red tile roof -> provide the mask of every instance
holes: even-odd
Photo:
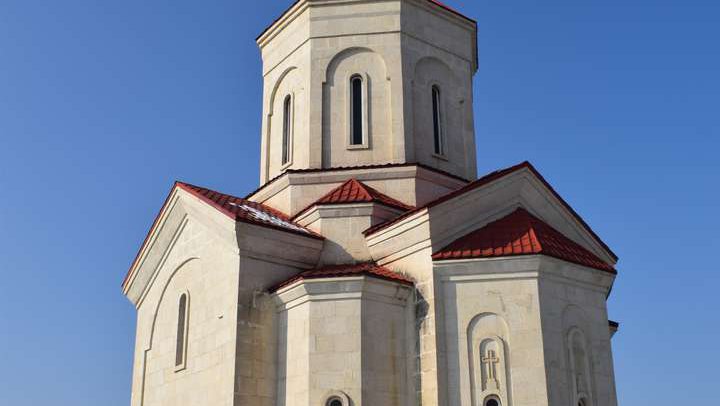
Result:
[[[268,206],[241,198],[181,182],[177,182],[176,186],[194,195],[217,209],[224,214],[236,221],[244,222],[261,226],[268,227],[320,239],[324,238],[313,231],[295,223],[285,214]]]
[[[530,162],[526,161],[519,164],[500,170],[491,173],[453,192],[447,194],[439,198],[413,210],[406,212],[397,218],[384,223],[379,224],[368,229],[363,232],[366,236],[371,235],[421,211],[438,205],[473,190],[486,185],[499,179],[523,169],[526,169],[533,173],[563,206],[602,247],[616,260],[618,259],[617,255],[600,238],[581,217],[555,190],[536,169]]]
[[[524,209],[520,208],[511,214],[463,237],[432,255],[434,260],[442,260],[476,258],[483,258],[542,254],[577,264],[616,274],[614,268],[583,247],[568,238]]]
[[[248,223],[306,236],[317,239],[323,239],[323,237],[316,233],[291,221],[288,216],[270,207],[241,198],[225,194],[201,187],[181,182],[176,182],[161,209],[155,219],[122,284],[124,287],[128,281],[130,273],[139,260],[142,249],[147,243],[152,232],[159,222],[161,215],[168,203],[173,191],[177,188],[184,190],[197,197],[206,203],[214,207],[219,211],[236,221]]]
[[[363,203],[377,203],[405,211],[414,209],[414,207],[401,202],[386,195],[374,189],[355,179],[350,179],[331,191],[298,213],[294,218],[297,218],[314,206],[334,204]]]
[[[271,291],[274,292],[302,280],[328,278],[332,278],[358,276],[367,276],[396,282],[408,285],[412,285],[413,281],[407,277],[399,273],[395,272],[371,262],[351,265],[338,265],[328,266],[303,272],[272,288]]]

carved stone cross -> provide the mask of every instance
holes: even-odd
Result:
[[[486,367],[486,376],[488,381],[496,381],[497,379],[496,366],[500,361],[496,354],[495,350],[488,350],[486,356],[482,357],[481,361]]]

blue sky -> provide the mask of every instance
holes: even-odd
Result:
[[[242,196],[258,184],[261,93],[260,60],[254,39],[291,1],[85,0],[0,0],[0,350],[0,404],[20,406],[46,404],[82,406],[128,406],[134,334],[134,311],[118,287],[174,179],[181,179]],[[529,159],[620,256],[620,275],[609,304],[611,316],[624,324],[614,343],[619,399],[625,405],[716,404],[720,299],[719,295],[720,209],[720,110],[720,2],[695,0],[544,0],[446,0],[479,22],[480,69],[475,82],[475,104],[480,174]]]

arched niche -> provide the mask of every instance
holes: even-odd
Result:
[[[158,299],[153,308],[153,313],[148,325],[144,330],[150,333],[145,337],[146,341],[143,355],[141,399],[140,405],[149,404],[159,400],[146,398],[160,395],[162,391],[148,390],[149,376],[160,374],[180,380],[184,377],[183,368],[178,369],[175,362],[176,356],[176,339],[178,318],[178,299],[183,295],[188,295],[193,288],[193,284],[201,270],[201,260],[193,257],[181,262],[166,278],[163,284],[153,287],[159,290],[157,294]],[[197,331],[192,326],[192,308],[188,308],[187,316],[188,320],[185,332],[188,336],[186,343]],[[198,300],[192,299],[198,305],[202,305],[202,299]],[[190,306],[189,299],[186,305]],[[185,351],[189,351],[186,346]]]
[[[328,63],[323,84],[322,119],[322,151],[323,167],[348,166],[388,162],[392,160],[392,120],[390,82],[385,61],[382,55],[369,48],[353,47],[340,52]],[[353,145],[351,141],[351,83],[354,78],[362,78],[363,112],[363,125],[365,129],[365,141],[360,145]]]
[[[583,404],[583,406],[593,406],[594,382],[588,343],[584,333],[578,328],[573,328],[568,332],[567,341],[569,371],[572,378],[571,385],[574,394],[575,404]]]
[[[569,390],[569,396],[573,404],[582,404],[586,406],[594,406],[596,397],[595,388],[593,358],[590,338],[587,334],[591,331],[587,316],[579,306],[570,305],[564,309],[563,318],[565,364],[567,373],[567,383],[566,390]]]
[[[413,132],[416,157],[422,162],[428,163],[435,162],[441,157],[447,160],[449,164],[462,165],[465,157],[452,152],[464,151],[465,138],[463,132],[463,121],[465,104],[462,89],[465,84],[458,79],[453,71],[445,62],[435,57],[424,57],[416,63],[413,73],[413,96],[412,100],[413,114]],[[434,119],[433,89],[437,90],[440,95],[439,106],[442,118],[440,124],[446,145],[444,154],[439,155],[435,153],[434,142]]]
[[[268,102],[266,122],[267,126],[266,133],[267,145],[266,150],[267,168],[270,178],[278,175],[284,169],[292,164],[297,152],[297,146],[306,141],[302,139],[302,133],[298,131],[299,119],[305,115],[305,106],[303,78],[299,69],[295,67],[289,67],[279,76],[272,89]],[[289,134],[291,134],[289,160],[283,163],[283,147],[285,118],[285,102],[289,99],[291,103],[290,109]]]
[[[472,397],[472,405],[477,406],[482,406],[484,401],[489,398],[495,397],[504,405],[511,404],[510,350],[507,324],[501,316],[491,313],[487,313],[475,316],[468,327],[468,339],[469,369]]]

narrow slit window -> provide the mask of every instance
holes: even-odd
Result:
[[[439,88],[433,85],[432,90],[433,125],[434,143],[434,152],[438,155],[444,155],[445,153],[444,137],[442,125],[442,118],[441,95]]]
[[[359,76],[353,76],[350,81],[351,89],[351,118],[350,116],[351,124],[351,145],[364,145],[364,136],[363,119],[364,115],[363,108],[363,79]]]
[[[178,367],[184,365],[186,356],[187,324],[188,317],[188,298],[187,294],[183,294],[179,299],[177,332],[176,343],[176,355],[175,366]]]
[[[292,122],[292,98],[289,94],[284,100],[283,109],[282,148],[282,164],[284,165],[290,162],[290,157]]]

